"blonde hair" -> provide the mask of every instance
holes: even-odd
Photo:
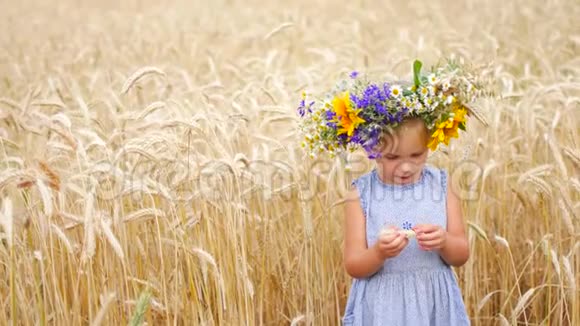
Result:
[[[409,133],[413,133],[422,139],[422,141],[426,147],[429,140],[429,131],[425,123],[422,119],[417,117],[409,118],[402,121],[396,128],[392,129],[387,129],[383,136],[382,136],[378,145],[377,146],[381,152],[388,148],[392,148],[397,146],[398,140],[396,140],[400,137],[408,137]]]
[[[416,117],[412,118],[406,119],[395,129],[395,133],[399,136],[401,136],[401,134],[410,130],[420,134],[420,135],[424,140],[426,145],[429,139],[429,132],[425,123],[422,119]]]

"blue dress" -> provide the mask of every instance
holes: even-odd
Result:
[[[406,248],[395,258],[387,259],[382,267],[374,274],[366,278],[353,279],[344,315],[342,319],[344,325],[368,326],[373,325],[425,325],[450,326],[470,324],[458,285],[451,267],[444,262],[436,251],[424,251],[419,248],[416,239],[412,238]],[[381,181],[375,169],[353,181],[358,191],[366,222],[367,246],[371,246],[377,241],[379,231],[385,226],[396,226],[402,229],[411,229],[415,224],[427,223],[436,224],[445,228],[447,223],[446,207],[447,175],[446,171],[425,165],[418,182],[405,185],[390,185]]]

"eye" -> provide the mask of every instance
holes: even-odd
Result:
[[[389,154],[385,155],[385,158],[388,160],[395,160],[399,158],[399,156],[397,155],[396,155]]]
[[[416,158],[422,156],[424,152],[420,152],[418,153],[414,153],[410,156],[413,158]]]

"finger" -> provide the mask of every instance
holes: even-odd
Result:
[[[416,233],[418,237],[418,238],[423,235],[427,235],[430,237],[431,237],[435,234],[440,234],[442,230],[440,227],[436,226],[435,228],[421,229],[417,230]]]
[[[391,234],[384,234],[379,237],[379,240],[381,244],[386,244],[390,243],[398,237],[398,233],[393,233]]]
[[[390,252],[394,250],[395,250],[402,240],[398,238],[393,241],[387,244],[385,244],[382,246],[383,250]]]
[[[439,248],[442,243],[442,240],[440,239],[434,239],[436,240],[424,241],[419,242],[419,245],[423,247],[423,248],[430,249]]]
[[[442,237],[442,233],[440,232],[433,232],[429,233],[421,233],[417,235],[417,240],[420,241],[429,241],[441,238]]]
[[[428,224],[421,224],[417,225],[412,229],[418,233],[429,233],[434,231],[438,229],[439,227],[438,225]]]
[[[407,238],[403,235],[399,234],[397,234],[396,238],[392,241],[383,245],[386,250],[391,250],[397,248],[401,242],[405,240]]]
[[[397,252],[400,252],[401,251],[408,245],[409,241],[407,238],[405,238],[396,249]]]

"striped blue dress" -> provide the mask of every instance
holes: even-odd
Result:
[[[353,279],[343,318],[343,325],[369,326],[374,325],[430,325],[445,326],[466,325],[470,324],[458,285],[451,267],[444,262],[436,251],[422,251],[413,237],[407,246],[397,257],[386,260],[383,266],[374,274],[366,278]],[[427,165],[416,183],[404,185],[393,185],[382,182],[375,169],[353,181],[358,191],[366,220],[367,246],[371,246],[377,241],[379,231],[385,226],[396,226],[402,229],[411,229],[415,224],[427,223],[436,224],[445,228],[447,223],[446,210],[447,176],[445,171]]]

